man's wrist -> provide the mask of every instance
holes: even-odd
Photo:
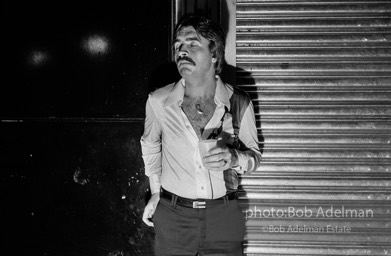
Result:
[[[238,152],[234,149],[232,149],[232,153],[234,157],[233,158],[232,166],[230,167],[235,168],[239,166],[239,156]]]

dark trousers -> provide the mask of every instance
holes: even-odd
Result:
[[[155,233],[155,255],[226,255],[243,255],[243,251],[242,244],[244,236],[245,228],[244,218],[240,207],[236,199],[224,201],[218,205],[208,206],[204,209],[197,209],[189,208],[177,205],[169,200],[161,198],[156,210],[153,218]]]

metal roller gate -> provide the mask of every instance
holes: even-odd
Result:
[[[245,252],[249,255],[391,255],[391,82],[391,1],[274,1],[238,0],[236,21],[237,67],[237,85],[249,92],[253,99],[261,144],[264,155],[262,165],[258,170],[241,178],[241,200],[247,220],[247,230]]]

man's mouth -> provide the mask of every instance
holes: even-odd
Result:
[[[178,66],[183,65],[187,65],[185,64],[192,65],[193,65],[193,63],[186,61],[180,61],[179,63],[178,61]]]
[[[195,62],[191,59],[187,57],[182,57],[184,58],[179,58],[177,61],[177,65],[180,66],[180,65],[184,65],[186,64],[195,66]]]

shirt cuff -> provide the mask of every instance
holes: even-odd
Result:
[[[244,174],[247,170],[248,161],[248,157],[246,153],[244,152],[239,151],[234,149],[238,158],[238,165],[231,168],[234,170],[238,173],[240,174]]]

